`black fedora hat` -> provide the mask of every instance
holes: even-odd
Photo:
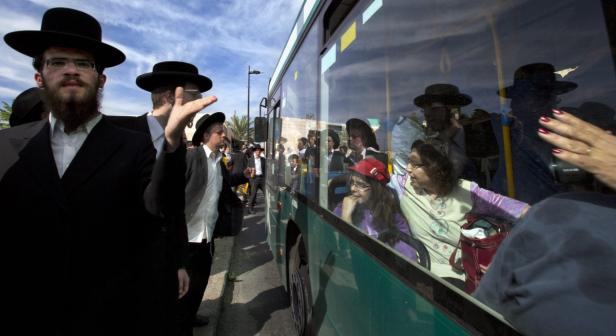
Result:
[[[577,88],[577,84],[569,81],[556,81],[555,69],[553,65],[548,63],[530,63],[517,68],[514,74],[514,80],[513,85],[504,88],[504,91],[497,91],[498,94],[507,98],[513,98],[522,94],[531,94],[538,91],[552,93],[556,95],[564,94]]]
[[[378,146],[374,132],[370,126],[367,123],[360,119],[352,118],[346,121],[347,132],[350,138],[350,131],[353,129],[361,130],[360,131],[363,135],[363,140],[364,147],[371,147],[379,151],[379,146]]]
[[[140,75],[136,78],[136,85],[145,90],[150,92],[162,86],[182,86],[188,82],[195,84],[199,88],[200,92],[204,92],[208,90],[212,87],[212,82],[209,78],[199,74],[197,67],[189,63],[174,61],[166,61],[155,64],[152,72]]]
[[[95,58],[97,65],[104,67],[111,67],[122,63],[125,59],[125,55],[118,49],[102,42],[102,33],[100,24],[95,18],[83,12],[67,8],[51,8],[44,13],[40,31],[17,31],[6,34],[3,38],[8,45],[19,52],[32,57],[37,57],[50,47],[61,47],[81,49],[91,53]]]
[[[472,98],[465,94],[460,93],[459,88],[455,85],[443,83],[433,84],[425,88],[425,93],[419,96],[414,99],[414,104],[422,108],[434,102],[440,102],[446,105],[453,106],[464,106],[468,105],[472,102]]]
[[[44,111],[44,107],[41,89],[37,87],[33,87],[24,91],[17,96],[13,102],[11,108],[11,113],[9,119],[9,123],[11,127],[16,126],[30,122],[41,120],[41,116]]]
[[[197,122],[195,127],[196,129],[193,135],[192,140],[192,144],[195,146],[199,145],[202,141],[204,133],[208,126],[214,123],[224,123],[225,119],[224,113],[220,112],[216,112],[212,114],[206,114],[201,117]]]

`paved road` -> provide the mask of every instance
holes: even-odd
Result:
[[[295,331],[292,323],[288,297],[283,287],[271,253],[267,245],[263,201],[262,197],[258,203],[255,215],[246,213],[243,231],[236,237],[228,277],[235,281],[227,281],[225,290],[216,335],[220,336],[253,335],[295,335]]]

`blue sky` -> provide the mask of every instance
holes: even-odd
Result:
[[[46,0],[13,1],[0,0],[0,35],[17,30],[38,30],[45,10],[52,7],[70,7],[89,13],[101,23],[103,30],[103,41],[113,45],[123,51],[128,58],[123,64],[106,70],[108,80],[105,88],[102,109],[104,113],[112,115],[138,115],[152,110],[149,93],[138,88],[135,84],[135,78],[139,75],[150,71],[155,63],[167,60],[178,60],[195,64],[201,73],[212,79],[214,86],[208,93],[218,96],[218,101],[206,111],[221,111],[230,116],[236,111],[238,115],[244,115],[246,111],[248,66],[260,70],[262,75],[251,75],[251,116],[257,115],[260,98],[267,94],[267,85],[303,0],[194,0],[174,1],[152,0],[100,0],[96,1]],[[0,100],[12,103],[14,97],[24,90],[35,85],[31,59],[11,49],[2,41],[0,45]]]

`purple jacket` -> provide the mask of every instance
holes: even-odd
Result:
[[[374,222],[374,218],[370,210],[364,208],[361,217],[361,221],[358,226],[357,223],[351,223],[360,229],[369,236],[378,240],[379,234],[380,233],[375,227]],[[399,240],[394,244],[393,248],[410,260],[417,261],[417,251],[405,242]],[[411,236],[409,225],[405,218],[398,212],[395,216],[395,225],[398,230],[404,234]],[[334,209],[334,213],[338,216],[341,216],[342,208],[342,202]]]

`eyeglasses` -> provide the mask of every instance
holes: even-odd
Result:
[[[354,186],[358,189],[362,191],[366,191],[372,188],[371,187],[369,184],[365,183],[352,179],[351,178],[348,182],[348,188],[350,189]]]
[[[407,172],[410,173],[412,172],[412,170],[424,167],[426,165],[422,163],[414,163],[410,161],[409,161],[407,165]]]
[[[96,65],[94,61],[83,59],[56,58],[50,58],[45,61],[45,63],[48,67],[54,70],[60,70],[65,68],[69,64],[73,64],[79,70],[85,71],[90,70],[94,70]]]
[[[201,99],[202,97],[202,95],[200,91],[196,89],[184,89],[184,93],[188,94],[194,98],[195,99]]]

